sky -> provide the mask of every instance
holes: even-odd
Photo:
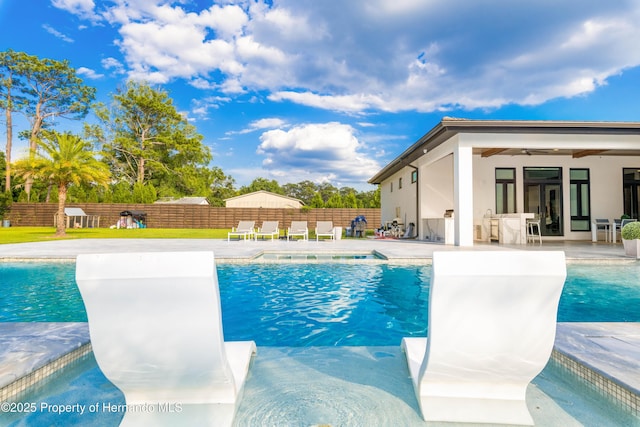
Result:
[[[0,0],[0,50],[12,49],[45,58],[68,60],[87,84],[98,89],[97,99],[108,104],[113,93],[129,79],[144,81],[168,92],[178,110],[196,127],[213,154],[213,164],[235,179],[238,188],[260,177],[286,184],[307,180],[366,191],[374,189],[367,181],[446,116],[473,119],[640,121],[640,2],[633,0],[475,0],[176,0]],[[80,129],[78,123],[60,119],[54,125],[59,131]],[[14,159],[24,153],[26,143],[15,141]]]

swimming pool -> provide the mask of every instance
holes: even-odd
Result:
[[[222,304],[225,339],[230,340],[255,340],[258,346],[280,346],[295,347],[318,346],[398,346],[403,336],[422,336],[426,335],[430,267],[387,264],[325,263],[279,264],[217,264]],[[74,279],[75,263],[0,263],[0,322],[64,322],[87,321],[84,307]],[[640,322],[640,267],[635,264],[613,265],[568,265],[568,276],[560,303],[558,322]]]

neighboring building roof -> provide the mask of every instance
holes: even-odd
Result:
[[[206,197],[183,197],[183,198],[171,200],[161,200],[154,202],[157,204],[172,204],[195,205],[210,205]]]
[[[293,201],[298,202],[303,205],[305,204],[302,200],[295,198],[279,194],[263,190],[259,190],[251,193],[241,194],[243,195],[235,196],[230,198],[224,199],[225,202],[231,200],[239,199],[248,197],[260,194],[263,194]]]
[[[566,134],[596,134],[619,135],[640,135],[640,122],[590,122],[568,121],[537,121],[515,120],[476,120],[445,117],[433,128],[375,175],[368,182],[372,184],[378,184],[405,167],[429,151],[435,148],[455,135],[461,133],[515,133]]]

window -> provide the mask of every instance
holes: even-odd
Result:
[[[417,170],[413,170],[411,174],[411,183],[416,183],[418,178],[418,172]]]
[[[399,179],[399,183],[398,188],[401,189],[402,189],[403,178],[401,176]]]
[[[516,183],[515,178],[515,168],[496,168],[495,172],[496,210],[495,209],[496,214],[516,213],[516,202],[515,187]]]
[[[623,168],[623,186],[624,208],[624,214],[628,215],[632,218],[639,219],[640,205],[640,168]]]
[[[590,190],[589,169],[570,169],[570,204],[571,226],[572,231],[590,231]]]
[[[393,182],[390,182],[390,192],[393,192]]]

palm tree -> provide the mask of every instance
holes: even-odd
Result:
[[[46,132],[43,139],[39,141],[37,151],[28,158],[18,160],[14,165],[15,174],[26,178],[41,179],[56,186],[58,190],[58,204],[56,226],[56,236],[66,236],[65,230],[64,211],[68,188],[70,184],[92,183],[98,185],[107,186],[110,178],[108,166],[95,158],[89,143],[70,133]]]

